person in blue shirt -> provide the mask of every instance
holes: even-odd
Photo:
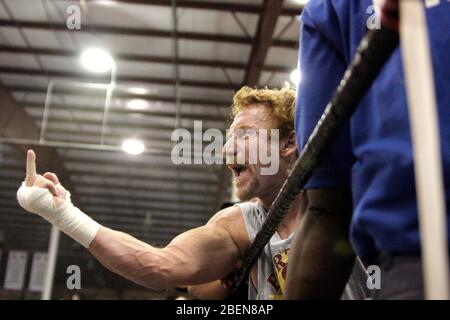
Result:
[[[349,248],[349,240],[354,251],[366,265],[378,265],[381,269],[381,289],[373,291],[373,299],[422,299],[423,295],[419,229],[412,150],[404,74],[400,47],[394,53],[319,167],[306,185],[309,206],[295,240],[289,263],[288,274],[287,296],[292,299],[315,298],[339,298],[350,273],[354,256]],[[373,0],[311,0],[303,11],[302,16],[300,60],[299,65],[302,72],[302,80],[299,87],[296,114],[296,129],[298,144],[303,147],[336,89],[373,17]],[[447,214],[450,206],[450,1],[425,1],[437,97]]]

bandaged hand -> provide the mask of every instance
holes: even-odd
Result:
[[[22,184],[17,193],[17,198],[21,207],[32,213],[37,214],[45,219],[72,238],[87,248],[95,237],[100,227],[100,225],[72,204],[70,194],[60,183],[56,175],[48,172],[43,175],[37,175],[36,170],[35,154],[31,149],[27,152],[26,175],[25,181]]]

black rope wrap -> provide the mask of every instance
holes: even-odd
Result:
[[[292,171],[284,183],[280,191],[269,210],[268,215],[261,229],[256,236],[252,244],[245,255],[234,290],[238,288],[248,276],[252,266],[258,258],[266,245],[276,231],[292,203],[305,185],[314,170],[320,163],[330,145],[337,136],[346,122],[351,116],[363,98],[399,43],[398,33],[390,29],[383,28],[369,31],[360,43],[353,61],[346,71],[332,99],[329,103],[296,162]]]

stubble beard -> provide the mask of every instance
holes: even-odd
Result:
[[[237,189],[236,197],[242,201],[248,201],[256,197],[257,197],[257,193],[260,187],[260,183],[258,179],[256,177],[252,176],[250,179],[249,185],[244,189],[243,190],[238,188]]]

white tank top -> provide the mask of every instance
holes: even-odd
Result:
[[[249,300],[277,300],[284,299],[286,273],[287,271],[288,254],[291,241],[294,235],[294,232],[286,239],[282,240],[276,232],[266,246],[258,260],[257,281],[257,289],[253,284],[250,278],[249,283]],[[260,201],[256,202],[245,202],[236,205],[241,209],[246,226],[247,232],[252,243],[257,233],[261,228],[266,218],[267,214]]]

